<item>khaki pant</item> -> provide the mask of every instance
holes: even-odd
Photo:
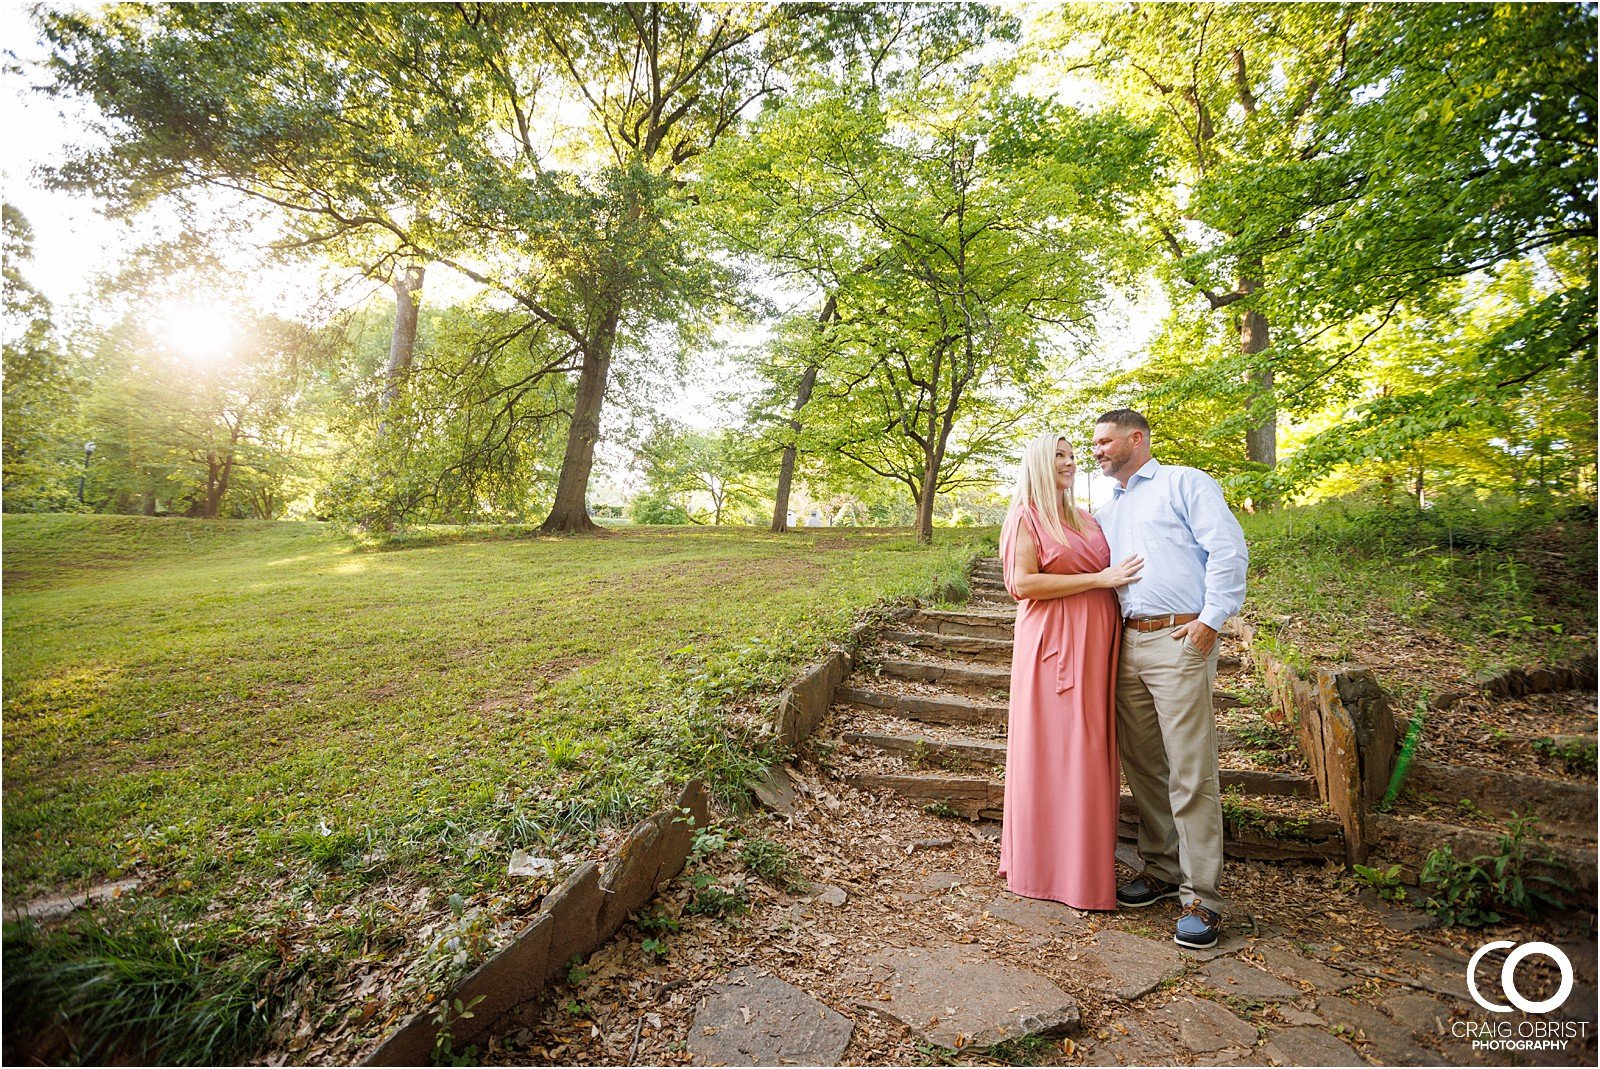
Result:
[[[1169,628],[1143,633],[1124,628],[1117,682],[1118,743],[1123,769],[1140,815],[1139,852],[1151,876],[1180,887],[1180,897],[1221,913],[1226,905],[1219,892],[1223,853],[1223,823],[1212,690],[1217,666],[1217,644],[1205,658],[1186,640],[1175,640]]]

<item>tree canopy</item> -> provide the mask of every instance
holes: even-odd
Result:
[[[792,491],[815,503],[853,496],[863,517],[898,493],[921,535],[972,510],[954,495],[992,490],[1033,428],[1081,423],[1112,403],[1146,409],[1168,458],[1202,465],[1255,505],[1364,483],[1421,499],[1444,486],[1556,501],[1595,494],[1595,11],[1585,4],[1069,4],[1014,13],[979,4],[239,4],[40,8],[44,91],[91,103],[100,120],[44,179],[130,219],[161,206],[189,228],[166,259],[197,292],[210,285],[202,251],[250,239],[263,269],[288,263],[332,289],[358,279],[370,296],[353,308],[251,306],[251,287],[225,286],[239,331],[228,360],[197,369],[159,329],[160,301],[105,291],[123,317],[62,327],[27,280],[28,222],[7,206],[5,508],[81,507],[228,515],[322,515],[371,524],[540,519],[548,531],[588,530],[596,479],[656,502],[641,515],[786,523]],[[1136,293],[1155,289],[1168,309],[1125,360],[1106,361]],[[724,359],[735,336],[731,408],[684,396],[684,384]]]

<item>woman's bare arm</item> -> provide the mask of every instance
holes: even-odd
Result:
[[[1020,598],[1039,600],[1064,597],[1095,589],[1113,589],[1136,581],[1144,562],[1142,557],[1136,554],[1113,566],[1098,572],[1061,575],[1044,573],[1039,570],[1038,549],[1030,531],[1023,525],[1019,525],[1015,542],[1013,586],[1015,594]]]

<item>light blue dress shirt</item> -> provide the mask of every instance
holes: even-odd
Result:
[[[1118,592],[1124,618],[1194,613],[1208,626],[1220,632],[1224,622],[1241,609],[1245,595],[1248,553],[1242,530],[1215,479],[1195,468],[1163,465],[1152,458],[1129,478],[1126,487],[1114,486],[1112,499],[1095,514],[1108,540],[1113,565],[1136,553],[1146,558],[1138,581],[1119,587]]]

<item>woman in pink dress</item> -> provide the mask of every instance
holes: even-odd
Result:
[[[1033,439],[1025,448],[1017,485],[1000,540],[1005,586],[1018,602],[1012,666],[1000,871],[1013,894],[1059,901],[1080,909],[1111,910],[1116,908],[1114,860],[1118,819],[1119,787],[1114,692],[1121,625],[1116,588],[1136,580],[1143,561],[1137,555],[1111,567],[1109,546],[1096,521],[1072,499],[1075,460],[1065,437],[1050,432]]]

